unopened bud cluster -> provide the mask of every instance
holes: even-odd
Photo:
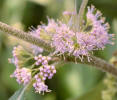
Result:
[[[9,62],[13,63],[16,67],[16,68],[14,72],[11,76],[12,77],[16,78],[16,81],[20,84],[26,85],[30,83],[33,79],[33,86],[35,89],[35,91],[39,93],[50,92],[50,90],[49,90],[47,85],[45,83],[46,79],[52,79],[52,78],[56,72],[55,66],[53,65],[49,65],[49,61],[50,62],[52,58],[48,56],[42,56],[40,53],[38,56],[34,56],[29,53],[21,46],[16,46],[18,47],[14,47],[13,52],[13,58],[9,60],[11,61]],[[27,63],[29,58],[29,62],[31,60],[33,60],[34,63],[29,67],[30,66],[26,66],[25,67],[26,61]]]
[[[35,80],[35,83],[33,85],[36,91],[37,92],[41,93],[42,91],[42,93],[46,92],[50,92],[50,90],[49,90],[47,85],[45,85],[45,80],[47,79],[51,79],[56,72],[55,66],[51,65],[48,65],[48,61],[52,60],[51,59],[51,57],[39,55],[40,56],[37,56],[35,57],[36,63],[34,64],[39,65],[40,65],[39,72],[39,73],[34,76]]]
[[[24,63],[27,59],[22,56],[24,55],[28,55],[28,52],[25,51],[23,47],[19,45],[20,46],[14,47],[12,53],[13,53],[13,57],[14,58],[10,59],[10,62],[14,64],[16,67],[15,71],[14,72],[11,76],[11,77],[15,77],[18,83],[21,84],[25,85],[29,83],[31,80],[31,70],[28,68],[23,67],[24,65]]]
[[[40,64],[44,65],[47,65],[49,63],[47,62],[51,60],[51,57],[46,56],[42,56],[41,54],[37,56],[35,56],[34,60],[35,58],[36,62],[35,64],[38,65],[42,65]]]
[[[25,85],[29,83],[31,79],[31,70],[26,68],[20,68],[22,69],[17,68],[13,74],[12,73],[11,77],[15,77],[18,83],[21,84]]]

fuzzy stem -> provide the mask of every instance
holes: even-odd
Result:
[[[50,52],[54,49],[52,48],[51,47],[51,46],[38,38],[35,37],[31,35],[20,30],[14,28],[8,25],[1,22],[0,23],[0,30],[16,37],[20,39],[24,40],[28,42],[36,45],[43,48],[48,51]],[[94,66],[98,69],[101,69],[99,70],[107,72],[117,77],[117,69],[113,66],[115,65],[110,64],[107,62],[97,57],[91,56],[89,57],[92,59],[89,63],[86,56],[82,62],[80,61],[82,60],[76,59],[76,60],[78,63],[87,64]],[[64,58],[60,59],[62,58],[60,56],[59,59],[67,61],[68,62],[75,62],[75,57],[66,57],[66,60]]]
[[[80,28],[82,25],[83,20],[83,16],[85,9],[86,6],[88,2],[88,0],[83,0],[78,14],[78,30],[79,32],[81,28]]]
[[[52,52],[52,49],[50,45],[44,41],[34,36],[33,36],[30,34],[17,29],[10,26],[1,22],[0,23],[0,30],[9,34],[23,40],[30,43],[35,45],[41,47],[50,52],[51,50]]]
[[[87,64],[94,66],[98,69],[103,70],[101,71],[107,72],[117,77],[117,69],[114,65],[109,63],[102,59],[98,58],[94,56],[91,56],[91,59],[93,59],[89,62],[84,62]]]
[[[72,58],[73,59],[69,58],[68,58],[65,60],[70,61],[76,63],[77,62],[83,64],[87,64],[93,66],[91,67],[96,67],[98,69],[102,71],[107,72],[111,74],[112,74],[112,75],[117,77],[117,69],[114,65],[109,63],[106,61],[102,59],[91,55],[90,58],[92,60],[88,61],[87,57],[84,57],[84,60],[82,61],[78,59]]]

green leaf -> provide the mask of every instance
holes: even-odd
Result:
[[[30,88],[30,92],[29,90],[27,94],[26,92],[25,98],[26,96],[26,100],[46,100],[44,98],[45,94],[44,96],[39,94],[40,93],[35,93],[35,89],[33,87],[31,90]],[[47,93],[50,94],[52,93]],[[48,98],[47,100],[49,100]],[[51,98],[51,100],[52,100],[52,99]],[[54,98],[54,100],[55,100],[55,99]]]
[[[25,97],[25,92],[28,86],[27,84],[24,88],[20,88],[19,90],[14,93],[15,94],[8,99],[10,100],[26,100]]]
[[[57,88],[56,88],[58,99],[59,100],[65,100],[69,98],[73,98],[77,97],[77,98],[92,90],[96,85],[100,82],[103,75],[103,73],[98,70],[87,65],[79,64],[67,63],[69,64],[66,64],[58,69],[57,78],[58,79],[57,83],[55,83]],[[64,97],[63,95],[64,93]]]
[[[78,98],[74,99],[68,99],[71,100],[102,100],[102,94],[101,94],[105,86],[104,85],[102,81],[101,83],[100,83],[94,88],[90,91]]]
[[[29,1],[34,2],[41,5],[47,5],[51,3],[52,2],[54,1],[52,0],[31,0]]]

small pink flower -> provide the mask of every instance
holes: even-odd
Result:
[[[25,85],[29,83],[31,79],[31,73],[30,69],[24,68],[18,69],[20,68],[16,68],[15,72],[11,75],[11,77],[15,77],[18,83],[21,84]]]
[[[33,85],[34,89],[35,87],[36,93],[37,91],[40,95],[41,93],[44,94],[44,92],[51,92],[51,90],[49,90],[47,85],[46,85],[42,82],[35,82]]]

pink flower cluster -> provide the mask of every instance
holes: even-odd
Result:
[[[42,93],[46,92],[50,92],[50,90],[49,90],[47,85],[44,83],[47,78],[50,79],[53,77],[56,72],[55,66],[51,65],[52,66],[48,65],[48,61],[52,60],[51,59],[51,57],[39,55],[34,58],[36,61],[35,65],[36,64],[38,67],[40,64],[39,73],[34,76],[35,80],[34,84],[33,85],[34,89],[35,87],[36,92]]]
[[[86,19],[86,24],[81,28],[80,32],[75,31],[78,30],[73,28],[77,28],[74,25],[70,26],[66,24],[62,21],[55,21],[54,19],[50,19],[48,20],[48,24],[46,25],[39,26],[34,32],[35,34],[39,34],[39,38],[42,38],[42,34],[46,34],[47,38],[48,36],[50,40],[47,41],[50,42],[53,48],[54,46],[55,50],[54,54],[70,54],[80,58],[80,56],[89,56],[90,52],[97,50],[104,49],[106,44],[112,44],[114,43],[109,40],[113,37],[113,34],[109,34],[108,31],[109,27],[107,23],[105,23],[104,18],[100,15],[102,15],[100,12],[95,10],[94,6],[90,6],[92,7],[88,7],[88,11],[86,15],[87,21]],[[75,13],[70,17],[76,16]],[[66,16],[66,11],[65,14]],[[89,31],[88,29],[89,27]],[[68,15],[68,12],[67,13]]]
[[[90,52],[92,52],[95,50],[100,50],[104,49],[106,44],[113,44],[113,42],[111,42],[113,35],[108,33],[109,27],[109,25],[107,24],[102,16],[102,14],[93,7],[95,6],[90,6],[92,7],[88,7],[88,11],[86,14],[86,23],[81,27],[80,31],[77,31],[76,27],[76,23],[74,27],[74,20],[69,19],[67,25],[65,22],[61,21],[56,21],[53,19],[48,19],[48,24],[46,25],[41,25],[35,30],[31,32],[32,35],[44,40],[46,42],[50,43],[51,45],[54,49],[53,55],[59,54],[60,55],[71,55],[81,59],[81,61],[83,56],[87,56],[89,59]],[[55,66],[52,65],[51,57],[47,56],[42,56],[40,53],[44,52],[42,51],[44,50],[39,47],[33,46],[33,55],[31,55],[26,51],[20,46],[16,47],[14,47],[13,52],[13,57],[12,62],[16,65],[16,69],[12,76],[13,77],[15,77],[18,83],[21,84],[25,85],[29,83],[33,77],[34,81],[33,86],[38,93],[50,92],[47,85],[45,83],[46,79],[51,79],[54,75],[56,72]],[[36,60],[35,61],[32,65],[28,65],[33,69],[24,68],[25,61],[27,61],[27,56],[25,57],[23,56],[28,55],[28,57],[30,56],[30,59]],[[76,13],[68,12],[64,12],[64,15],[72,15],[71,17],[76,16]],[[72,21],[73,21],[71,25],[68,25],[70,24],[69,22]],[[37,56],[34,57],[34,55],[35,55],[39,55]],[[23,68],[22,66],[23,64]]]
[[[36,75],[34,76],[36,77],[34,77],[36,81],[33,85],[34,89],[35,87],[36,92],[44,94],[44,92],[50,92],[50,90],[49,90],[47,85],[45,85],[44,81],[41,80],[43,80],[41,76],[38,74]]]
[[[24,48],[23,50],[22,46],[19,45],[19,46],[13,48],[12,55],[13,53],[13,57],[14,58],[10,59],[10,62],[14,64],[16,67],[15,71],[14,72],[11,76],[11,77],[15,77],[18,83],[21,84],[25,85],[29,83],[31,79],[32,75],[31,77],[31,70],[27,68],[25,68],[23,67],[22,69],[22,65],[23,63],[21,59],[23,58],[21,56],[24,52]]]
[[[86,17],[87,15],[87,20],[90,21],[91,21],[92,27],[93,27],[90,33],[92,36],[95,36],[95,41],[96,39],[95,43],[95,47],[99,48],[100,50],[100,48],[103,49],[104,48],[106,44],[112,44],[114,43],[109,40],[113,35],[114,34],[108,34],[109,26],[109,24],[107,23],[105,23],[105,19],[106,18],[102,17],[102,15],[100,11],[97,11],[96,10],[94,6],[90,6],[92,7],[88,7],[88,11]],[[96,13],[94,12],[96,11]]]
[[[18,62],[19,64],[18,60],[19,62],[18,57],[18,51],[23,47],[19,46],[16,46],[18,47],[14,47],[12,52],[13,56],[13,63],[15,64],[16,68],[19,68],[19,65]]]
[[[55,47],[56,50],[55,53],[62,53],[63,54],[67,52],[70,53],[72,53],[74,49],[74,43],[73,38],[75,37],[75,33],[71,30],[70,29],[67,25],[62,23],[63,22],[59,22],[59,24],[57,28],[56,26],[56,31],[54,35],[53,33],[52,42],[53,43],[51,43],[53,47]]]
[[[35,80],[33,84],[33,86],[38,93],[50,92],[50,90],[49,90],[47,85],[45,84],[45,80],[47,79],[51,79],[54,75],[56,72],[55,66],[51,65],[49,65],[49,61],[51,61],[51,57],[47,56],[42,56],[41,54],[37,56],[34,57],[35,63],[33,64],[37,66],[36,71],[37,69],[38,73],[34,74],[34,78],[32,75],[33,75],[32,70],[34,69],[31,69],[23,67],[21,67],[25,65],[21,65],[25,63],[22,63],[26,61],[24,60],[28,61],[25,59],[24,59],[22,55],[26,54],[24,49],[20,46],[16,46],[18,47],[14,47],[13,52],[13,59],[12,57],[11,62],[15,64],[16,68],[14,72],[11,76],[11,77],[15,77],[18,83],[21,84],[25,85],[29,83],[33,77],[34,81]],[[35,72],[35,69],[34,70]]]
[[[40,75],[43,76],[43,79],[46,80],[46,78],[51,79],[56,72],[55,66],[44,65],[43,67],[40,67],[39,71],[40,69]]]
[[[47,62],[51,60],[51,57],[46,56],[42,56],[41,54],[37,56],[36,55],[34,59],[36,60],[36,63],[34,64],[38,65],[42,64],[43,65],[47,65],[49,63]]]
[[[29,83],[31,79],[31,70],[27,68],[16,68],[15,72],[11,75],[11,77],[15,77],[18,83],[21,84],[25,85]]]

